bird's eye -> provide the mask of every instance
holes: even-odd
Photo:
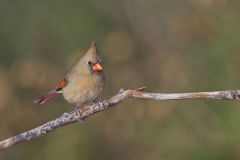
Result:
[[[88,64],[90,65],[94,64],[90,61],[88,61]]]

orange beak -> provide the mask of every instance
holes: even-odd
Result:
[[[93,65],[93,71],[102,71],[103,69],[102,65],[99,63],[97,63]]]

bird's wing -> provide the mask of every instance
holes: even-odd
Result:
[[[56,92],[58,93],[62,93],[62,89],[67,85],[67,81],[68,80],[64,79],[60,81],[56,87]]]

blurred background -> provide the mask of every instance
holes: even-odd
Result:
[[[34,1],[0,0],[0,129],[0,136],[1,140],[25,131],[42,124],[59,116],[64,112],[70,111],[74,108],[61,98],[56,99],[43,106],[32,104],[33,100],[55,86],[57,82],[61,80],[70,67],[79,59],[90,46],[92,40],[96,40],[99,50],[104,62],[105,72],[107,80],[102,98],[113,95],[121,88],[134,88],[146,86],[148,92],[183,92],[240,89],[240,56],[239,52],[240,40],[240,1],[236,0],[125,0],[118,1],[104,0],[83,0],[79,1],[69,0]],[[113,108],[99,113],[87,119],[83,125],[73,124],[59,129],[42,137],[20,144],[0,153],[0,160],[12,160],[16,159],[33,160],[74,159],[101,160],[112,159],[119,160],[123,159],[128,160],[143,159],[156,160],[160,159],[169,160],[209,160],[240,159],[240,102],[234,101],[192,100],[172,101],[129,100]]]

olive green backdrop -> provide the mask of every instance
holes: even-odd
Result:
[[[0,140],[4,139],[30,129],[55,118],[63,113],[75,109],[61,98],[54,100],[43,106],[39,106],[32,103],[34,99],[55,86],[68,70],[84,53],[90,46],[91,40],[96,40],[100,53],[103,58],[106,77],[107,80],[102,98],[115,94],[121,88],[134,88],[146,86],[148,91],[157,92],[182,92],[223,90],[240,88],[240,77],[239,73],[240,63],[240,19],[240,0],[122,0],[118,1],[104,0],[52,0],[48,1],[24,0],[0,0]],[[195,100],[173,101],[129,100],[113,108],[88,118],[83,125],[75,124],[61,128],[40,138],[19,144],[0,153],[0,160],[51,160],[55,159],[62,160],[68,159],[101,160],[111,159],[118,160],[133,160],[140,159],[159,160],[209,160],[240,159],[240,102],[228,101]]]

